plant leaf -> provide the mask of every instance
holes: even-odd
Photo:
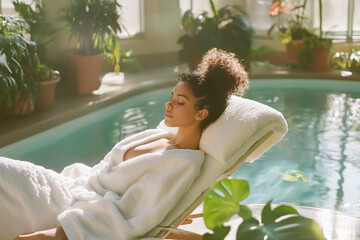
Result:
[[[292,216],[282,220],[278,222],[273,223],[269,225],[264,225],[265,230],[268,235],[270,239],[283,240],[289,240],[287,239],[296,240],[309,240],[307,239],[316,240],[326,240],[321,229],[317,223],[313,220],[302,216]]]
[[[224,226],[216,228],[213,231],[213,233],[208,233],[204,234],[203,239],[204,240],[220,240],[225,238],[226,236],[230,231],[231,227],[227,226]]]
[[[213,230],[217,227],[222,226],[224,222],[228,221],[233,215],[238,213],[240,209],[240,201],[244,200],[248,196],[249,192],[249,185],[246,180],[234,179],[224,179],[214,184],[211,190],[205,199],[204,204],[204,219],[205,223],[208,228]],[[246,211],[244,208],[241,210]]]
[[[250,218],[252,219],[245,220],[240,224],[237,231],[236,238],[238,240],[250,240],[248,239],[255,240],[263,240],[265,236],[265,234],[259,227],[258,229],[259,223],[255,218]]]
[[[253,218],[252,215],[252,213],[250,209],[245,205],[240,205],[239,208],[239,210],[237,214],[243,219],[245,220],[249,220],[249,219]]]

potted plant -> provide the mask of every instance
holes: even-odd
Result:
[[[303,39],[305,35],[309,34],[309,31],[306,27],[307,20],[305,17],[305,8],[307,4],[307,0],[304,1],[303,4],[295,5],[288,10],[285,0],[276,0],[272,6],[269,12],[269,16],[274,16],[278,18],[283,14],[293,13],[291,17],[287,21],[287,25],[276,23],[271,26],[267,34],[270,35],[275,26],[278,25],[279,33],[275,36],[275,40],[281,41],[286,47],[286,54],[288,63],[296,65],[298,63],[297,58],[297,54],[298,50],[304,46]]]
[[[185,12],[182,18],[182,26],[185,33],[178,39],[178,43],[181,44],[182,48],[179,53],[180,57],[180,60],[188,62],[189,68],[194,69],[205,52],[214,47],[235,53],[248,69],[250,65],[250,51],[252,43],[252,35],[254,30],[246,14],[239,6],[231,5],[225,6],[218,10],[212,0],[209,1],[212,12],[212,16],[209,16],[208,12],[205,11],[195,17],[191,10],[191,9]]]
[[[34,100],[36,96],[37,88],[37,83],[32,70],[37,67],[38,59],[35,43],[24,38],[22,32],[24,29],[24,23],[23,21],[6,16],[0,14],[0,103],[2,103],[2,110],[6,115],[15,116],[25,115],[34,111]]]
[[[314,57],[312,63],[312,69],[314,70],[318,70],[323,71],[328,69],[330,60],[329,57],[329,53],[332,46],[332,39],[326,38],[325,39],[323,35],[322,22],[322,0],[318,0],[319,8],[319,34],[318,38],[315,38],[314,45],[315,45],[314,52]]]
[[[49,108],[53,105],[56,85],[60,80],[60,75],[58,71],[48,67],[51,65],[47,59],[46,54],[46,46],[53,40],[51,36],[63,28],[63,25],[53,21],[47,20],[46,11],[43,5],[39,1],[34,1],[29,4],[23,2],[23,1],[16,0],[12,2],[15,9],[27,24],[26,32],[30,34],[30,39],[36,43],[39,60],[35,69],[35,75],[39,83],[36,104],[36,109],[40,110],[44,110]],[[34,9],[31,7],[34,6]]]
[[[331,64],[333,68],[346,71],[349,71],[355,74],[359,74],[360,76],[360,51],[355,49],[356,48],[352,48],[350,51],[344,52],[335,52],[331,59]]]
[[[104,56],[109,59],[115,67],[115,71],[118,71],[120,67],[120,46],[117,34],[122,31],[123,26],[119,22],[120,19],[119,10],[122,6],[115,0],[70,0],[68,6],[63,9],[64,13],[64,19],[70,27],[71,33],[70,39],[76,38],[76,51],[69,56],[70,62],[74,69],[77,81],[77,90],[78,94],[89,94],[100,87],[100,77]]]
[[[307,5],[307,0],[304,0],[302,4],[293,6],[290,10],[295,12],[295,17],[290,18],[288,22],[288,27],[282,27],[274,39],[279,40],[286,45],[286,51],[289,63],[296,65],[300,69],[304,70],[308,69],[319,70],[327,70],[329,63],[329,52],[332,45],[331,39],[323,38],[322,21],[322,1],[319,0],[319,21],[320,19],[319,35],[316,34],[316,29],[309,29],[306,25],[307,20],[305,17],[305,9]],[[269,13],[272,16],[280,16],[278,14],[290,12],[286,9],[285,0],[277,0],[273,5]],[[273,28],[272,25],[270,32]]]
[[[60,80],[60,75],[59,71],[55,70],[54,70],[46,65],[39,62],[38,63],[36,69],[36,78],[39,82],[37,96],[37,98],[35,106],[37,110],[44,110],[48,109],[53,105],[55,97],[55,89],[57,84]]]

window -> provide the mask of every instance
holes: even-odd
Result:
[[[322,4],[323,8],[322,12],[323,18],[323,33],[328,36],[333,38],[352,39],[360,37],[360,15],[355,13],[360,11],[360,1],[356,0],[322,0]],[[284,23],[286,20],[286,16],[282,16],[279,18],[273,17],[269,17],[268,12],[273,4],[273,0],[246,0],[245,8],[256,31],[256,36],[266,36],[267,31],[273,23]],[[306,17],[309,17],[310,27],[319,28],[319,7],[318,0],[308,0],[306,8]],[[304,0],[288,0],[287,3],[290,7],[295,4],[302,4]]]
[[[1,14],[5,14],[9,16],[18,16],[18,13],[16,12],[12,3],[12,0],[0,0],[0,12]],[[33,1],[31,0],[21,0],[24,2],[28,4],[29,4]]]
[[[359,13],[360,9],[360,1],[358,0],[353,0],[354,4],[353,9],[353,29],[352,27],[353,32],[352,34],[353,36],[357,36],[358,40],[360,37],[360,17]]]
[[[118,0],[119,4],[122,6],[120,16],[121,14],[121,21],[126,28],[130,36],[134,36],[145,33],[144,32],[144,0]],[[126,38],[129,36],[128,35],[126,31],[122,31],[122,33],[120,33],[120,37],[122,38]]]
[[[119,2],[122,7],[120,15],[121,15],[122,22],[126,28],[128,32],[123,31],[119,34],[121,38],[128,38],[128,33],[132,36],[138,35],[144,32],[144,0],[119,0]],[[11,0],[0,0],[0,7],[1,13],[11,16],[19,16],[15,10]],[[31,3],[33,0],[21,0],[26,3]]]

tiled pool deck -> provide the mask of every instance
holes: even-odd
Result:
[[[0,118],[0,148],[4,146],[58,125],[72,119],[112,104],[139,93],[168,86],[174,86],[176,82],[178,72],[187,69],[183,66],[169,66],[160,68],[145,70],[132,74],[125,74],[125,79],[123,83],[119,83],[115,81],[108,81],[108,83],[103,83],[96,94],[85,96],[56,96],[54,105],[51,109],[41,112],[35,112],[27,116],[19,118]],[[328,240],[355,240],[360,239],[360,218],[353,217],[345,214],[322,209],[306,208],[298,207],[301,214],[314,219],[321,225]],[[302,72],[290,71],[285,68],[280,67],[275,69],[263,68],[257,68],[253,69],[250,75],[250,79],[265,78],[310,78],[348,80],[360,81],[360,75],[350,75],[346,72],[337,71],[315,72]],[[188,225],[184,225],[183,228],[199,233],[203,233],[206,229],[201,218]],[[250,205],[255,215],[259,217],[262,206],[258,205]],[[240,219],[233,219],[230,225],[238,225]],[[226,239],[234,239],[234,233]]]

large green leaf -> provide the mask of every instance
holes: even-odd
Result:
[[[262,227],[269,237],[269,239],[280,240],[289,240],[287,239],[296,240],[326,240],[321,229],[317,223],[314,220],[301,216],[294,215],[274,223],[267,225],[263,225]]]
[[[264,224],[270,224],[274,222],[279,218],[290,214],[299,215],[298,211],[294,208],[290,206],[285,205],[281,205],[277,207],[273,210],[271,210],[271,201],[270,201],[264,206],[261,217]]]
[[[237,239],[243,239],[254,240],[263,239],[267,235],[269,240],[289,240],[287,239],[296,240],[323,240],[325,239],[322,231],[318,224],[314,220],[300,216],[296,209],[285,205],[281,205],[272,210],[271,207],[271,201],[269,201],[262,210],[262,225],[253,219],[244,220],[239,226],[237,234]]]
[[[252,218],[242,222],[239,226],[237,231],[236,238],[238,240],[264,240],[265,234],[261,229],[257,228],[259,226],[259,222],[256,219]]]
[[[224,239],[230,231],[231,227],[227,226],[228,227],[218,227],[213,230],[213,233],[208,233],[204,234],[203,239],[204,240],[215,240]]]
[[[224,179],[214,184],[211,190],[207,196],[204,202],[204,219],[206,226],[210,229],[214,229],[217,227],[222,226],[224,222],[228,221],[234,214],[241,213],[248,218],[249,210],[243,207],[239,203],[247,197],[249,193],[249,185],[246,180],[234,179]]]

